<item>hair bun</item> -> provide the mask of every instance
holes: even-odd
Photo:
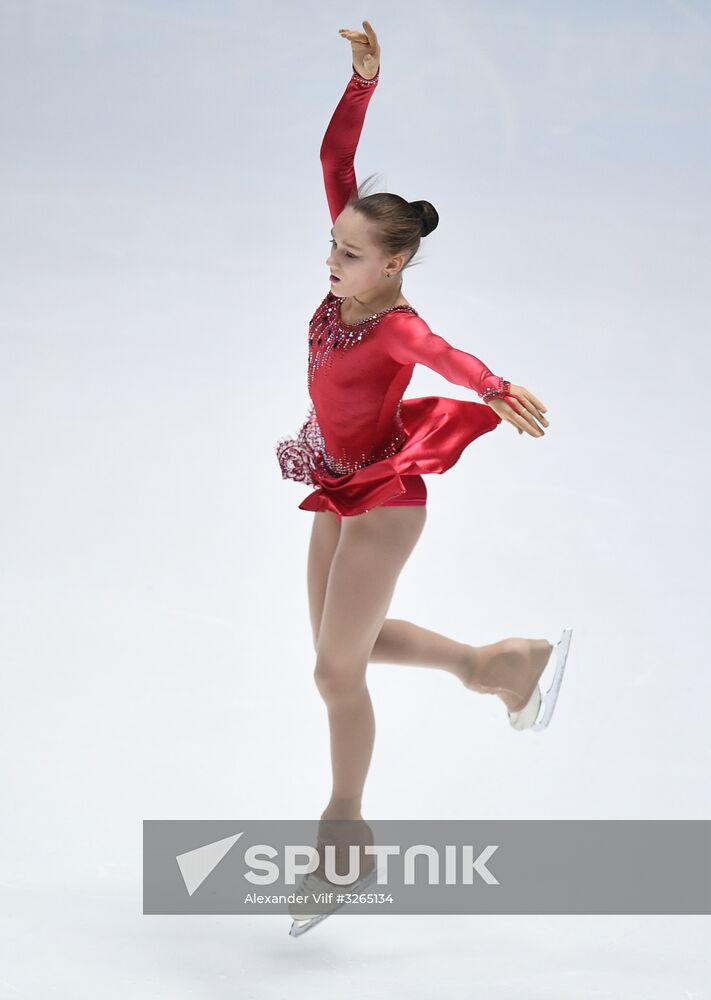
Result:
[[[409,203],[421,220],[422,229],[421,236],[426,236],[438,227],[439,217],[437,212],[433,205],[429,202],[424,200],[419,200]]]

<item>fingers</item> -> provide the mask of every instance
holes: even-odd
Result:
[[[529,398],[517,395],[517,399],[521,402],[525,410],[524,418],[530,422],[533,426],[538,427],[536,420],[545,425],[543,426],[549,426],[549,422],[531,402]]]
[[[377,46],[377,37],[375,32],[371,25],[369,21],[364,20],[362,23],[369,41],[374,47]]]
[[[519,425],[528,433],[536,437],[545,435],[543,431],[528,412],[526,411],[518,415],[521,422]]]
[[[523,421],[516,413],[509,404],[506,404],[506,409],[502,412],[497,408],[495,407],[496,412],[502,419],[508,422],[517,430],[519,434],[523,434]]]
[[[524,431],[534,437],[544,436],[544,432],[535,421],[535,415],[528,407],[526,398],[519,395],[510,394],[521,405],[522,409],[518,411],[515,407],[509,400],[511,397],[502,401],[506,406],[505,412],[501,415],[511,423],[521,433]]]
[[[363,21],[362,24],[365,29],[365,33],[343,28],[339,29],[339,33],[343,37],[352,42],[356,42],[361,44],[370,45],[373,49],[377,50],[378,46],[377,36],[369,21]]]
[[[547,409],[529,390],[521,388],[522,391],[526,396],[537,408],[541,413],[546,412]]]
[[[532,436],[537,437],[544,436],[544,432],[533,424],[526,421],[519,417],[506,416],[505,418],[517,429],[519,434],[523,433],[524,431]]]
[[[522,386],[511,386],[512,392],[516,394],[516,397],[534,417],[540,423],[546,427],[550,426],[549,421],[543,414],[547,409],[529,390]]]
[[[547,418],[542,415],[546,410],[538,400],[529,393],[524,397],[530,406],[528,406],[529,410],[534,413],[535,417],[545,426],[549,426],[549,422]]]
[[[369,42],[366,35],[350,32],[346,32],[342,31],[341,33],[342,37],[353,45],[361,45],[368,46]]]

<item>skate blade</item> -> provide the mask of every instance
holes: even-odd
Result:
[[[299,936],[309,930],[314,926],[342,908],[347,903],[344,901],[324,912],[303,920],[293,920],[290,928],[289,935],[294,937]],[[372,871],[351,886],[341,887],[344,892],[353,893],[361,892],[375,880],[377,875],[377,871],[375,867]]]
[[[509,712],[508,716],[511,727],[519,731],[539,731],[547,727],[551,719],[556,703],[566,663],[573,628],[565,628],[559,640],[553,647],[544,671],[554,661],[556,665],[553,679],[549,688],[543,696],[538,684],[528,702],[519,712]]]
[[[541,731],[549,725],[556,705],[566,666],[572,634],[572,627],[565,627],[562,632],[561,636],[554,648],[555,662],[555,673],[550,686],[543,696],[543,712],[530,728],[534,731]]]
[[[294,937],[299,936],[311,929],[315,925],[328,917],[332,911],[317,915],[307,920],[293,920],[290,928],[289,935]]]

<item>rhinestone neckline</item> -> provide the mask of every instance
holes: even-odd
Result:
[[[308,349],[308,386],[310,391],[314,377],[319,369],[323,373],[333,360],[334,351],[339,354],[355,347],[369,337],[387,313],[398,311],[418,315],[415,309],[408,305],[393,306],[351,325],[341,322],[339,312],[340,300],[330,290],[319,306],[309,322]]]
[[[392,311],[399,309],[406,309],[416,313],[413,307],[408,304],[401,304],[392,306],[353,323],[347,323],[342,319],[341,312],[341,304],[343,300],[331,292],[329,293],[336,303],[336,317],[339,324],[346,329],[354,329],[362,325],[378,318]]]

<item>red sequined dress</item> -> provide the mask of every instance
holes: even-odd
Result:
[[[311,403],[306,420],[295,437],[281,439],[275,448],[283,477],[318,487],[299,504],[300,509],[356,515],[378,506],[406,491],[401,476],[442,473],[454,465],[467,445],[502,422],[500,417],[485,403],[432,396],[403,399],[416,363],[429,367],[454,384],[473,389],[479,396],[508,384],[472,355],[455,348],[434,332],[411,306],[397,305],[353,325],[340,320],[340,299],[329,290],[308,324],[308,387]],[[366,112],[380,75],[368,82],[354,71],[326,130],[320,153],[330,214],[333,223],[356,191],[354,159]]]

